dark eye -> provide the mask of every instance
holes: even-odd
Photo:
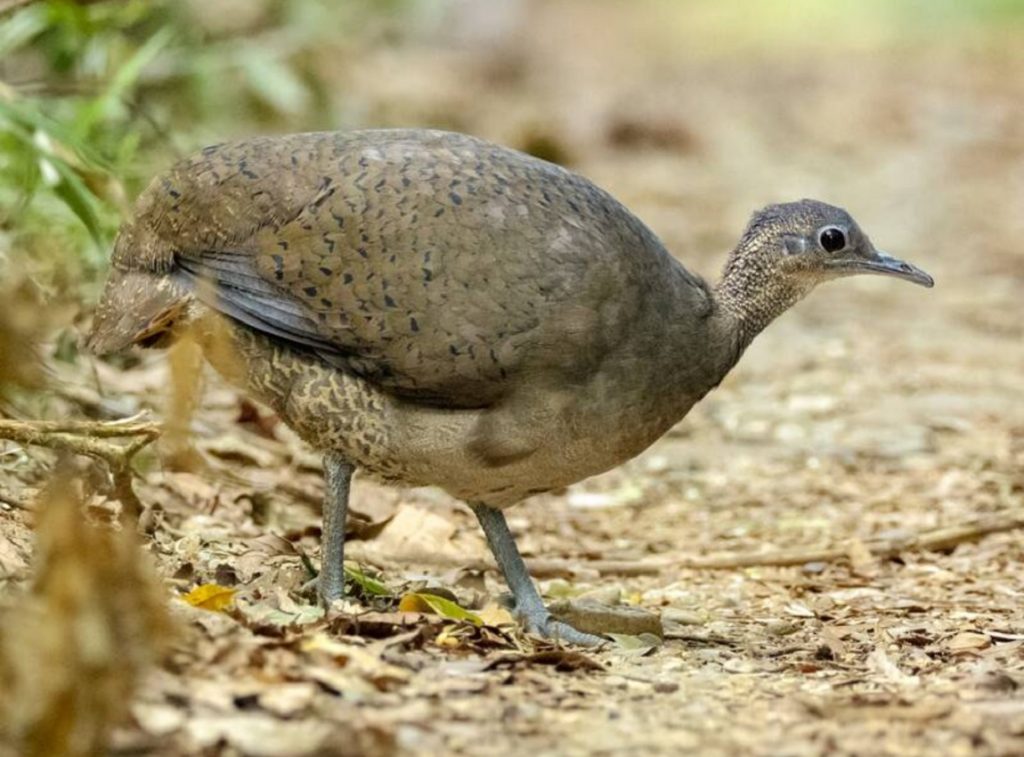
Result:
[[[835,227],[828,227],[821,231],[819,239],[822,248],[828,252],[835,252],[844,248],[847,243],[846,236],[843,231]]]

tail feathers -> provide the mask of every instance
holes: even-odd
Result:
[[[192,298],[186,287],[169,276],[137,271],[120,271],[115,269],[111,273],[96,311],[91,330],[86,340],[86,347],[95,354],[104,355],[116,352],[132,345],[152,346],[161,342],[163,337],[169,336],[174,325],[184,314]]]

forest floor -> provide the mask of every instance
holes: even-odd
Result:
[[[761,335],[732,374],[665,438],[620,469],[510,510],[511,525],[549,598],[585,595],[660,612],[667,638],[623,637],[603,651],[568,651],[517,634],[494,601],[503,590],[470,512],[436,490],[391,490],[357,478],[352,507],[359,516],[348,556],[381,580],[395,595],[351,600],[346,613],[324,618],[301,587],[310,578],[303,557],[318,558],[319,461],[282,426],[210,375],[192,429],[205,466],[198,472],[174,472],[150,457],[134,487],[150,512],[146,546],[170,595],[212,583],[238,591],[222,613],[171,601],[175,632],[168,661],[146,677],[131,706],[132,724],[117,733],[115,754],[574,754],[1024,754],[1024,303],[1024,54],[952,45],[880,49],[834,57],[686,54],[613,3],[587,14],[569,14],[571,3],[550,5],[528,35],[499,45],[383,49],[352,65],[343,82],[365,106],[367,122],[438,123],[554,154],[617,195],[691,268],[713,279],[751,210],[768,202],[813,196],[848,207],[878,246],[934,274],[934,291],[882,279],[839,281],[816,292]],[[152,407],[157,419],[168,378],[166,357],[148,353],[128,368],[82,359],[60,371],[60,393],[72,414],[84,407],[124,416]],[[0,504],[0,586],[12,598],[31,573],[31,509]],[[398,612],[398,598],[426,587],[440,590],[487,621],[482,627],[422,612]],[[6,492],[40,486],[50,458],[10,447],[0,466]],[[961,527],[994,531],[977,539],[962,531],[928,545],[929,535]],[[116,505],[94,500],[94,517]],[[693,567],[715,557],[723,568]]]

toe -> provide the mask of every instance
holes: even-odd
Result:
[[[342,599],[344,595],[344,584],[327,581],[324,581],[322,575],[317,579],[317,588],[319,597],[322,603],[326,607],[330,607],[334,601]]]
[[[608,640],[603,637],[580,631],[570,625],[550,618],[542,635],[553,640],[564,642],[581,646],[593,647],[608,643]]]
[[[607,643],[607,639],[600,636],[580,631],[568,623],[553,618],[545,609],[544,611],[520,616],[528,632],[544,638],[571,644],[592,647]]]

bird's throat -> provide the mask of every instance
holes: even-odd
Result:
[[[740,354],[764,328],[802,298],[810,288],[797,282],[770,276],[766,272],[755,269],[736,267],[727,270],[715,288],[715,298],[724,329],[732,334],[736,348]]]

